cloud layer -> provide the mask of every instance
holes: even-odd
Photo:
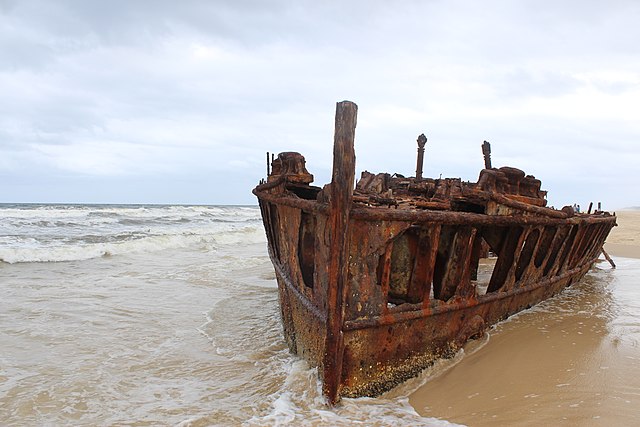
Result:
[[[416,136],[423,132],[429,137],[424,174],[475,180],[482,165],[480,145],[484,138],[492,142],[494,164],[516,166],[541,178],[554,206],[602,200],[609,209],[640,205],[640,193],[635,188],[640,179],[640,48],[640,4],[633,1],[603,2],[411,1],[299,1],[110,1],[0,1],[0,202],[255,203],[249,189],[265,174],[265,151],[301,151],[320,185],[330,176],[334,102],[349,98],[360,105],[356,146],[358,169],[413,174]]]

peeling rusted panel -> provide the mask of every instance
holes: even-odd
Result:
[[[310,185],[314,177],[307,171],[304,156],[293,152],[282,153],[268,166],[269,176],[253,190],[260,204],[270,254],[276,273],[284,332],[290,350],[317,366],[327,400],[333,404],[342,396],[375,396],[418,373],[438,358],[450,356],[468,340],[492,324],[553,295],[581,278],[599,255],[616,217],[598,209],[594,214],[581,214],[566,206],[561,211],[546,207],[546,195],[539,180],[514,167],[491,167],[489,142],[484,142],[485,166],[475,184],[455,178],[434,179],[422,177],[422,160],[418,159],[415,178],[365,172],[354,188],[354,155],[355,104],[344,102],[337,105],[333,182],[321,189]],[[480,262],[491,253],[497,257],[492,273],[478,274]],[[421,158],[426,137],[420,136],[418,153]]]

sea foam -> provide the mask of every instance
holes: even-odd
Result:
[[[243,243],[259,243],[265,240],[258,209],[254,207],[202,206],[43,206],[30,207],[26,206],[0,208],[0,217],[4,219],[0,224],[0,261],[9,263],[78,261],[107,256],[160,251],[169,249],[190,248],[202,250],[214,250],[221,246]]]

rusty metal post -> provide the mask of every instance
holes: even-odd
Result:
[[[484,141],[482,145],[482,151],[484,156],[485,168],[486,169],[490,169],[492,168],[491,159],[491,149],[490,144],[488,141]]]
[[[606,260],[609,262],[612,267],[612,268],[616,268],[616,264],[615,263],[609,255],[605,250],[603,246],[601,250]]]
[[[427,141],[426,135],[422,134],[417,138],[418,147],[416,174],[416,180],[422,180],[423,168],[425,146]]]
[[[269,177],[270,173],[270,153],[268,152],[266,152],[267,168],[267,177]]]
[[[357,104],[347,101],[337,103],[336,108],[332,181],[330,187],[329,216],[327,220],[330,238],[329,245],[329,251],[330,257],[328,271],[327,310],[327,333],[325,343],[323,382],[323,392],[330,404],[335,404],[339,398],[339,389],[342,373],[342,364],[344,348],[343,335],[344,301],[348,277],[349,255],[349,221],[354,187],[355,173],[355,156],[354,143],[357,114]]]

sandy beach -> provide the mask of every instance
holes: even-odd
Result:
[[[464,357],[451,369],[438,373],[410,396],[410,403],[420,414],[470,426],[552,425],[591,426],[632,425],[640,418],[640,397],[639,393],[640,361],[637,350],[640,339],[640,297],[637,282],[640,264],[640,210],[617,211],[618,224],[607,239],[605,247],[618,266],[614,271],[606,261],[601,262],[580,282],[557,296],[511,318],[490,330],[484,341],[467,344]]]
[[[626,210],[617,212],[616,213],[618,226],[612,230],[606,242],[605,249],[609,254],[613,256],[633,258],[640,258],[640,210]]]

